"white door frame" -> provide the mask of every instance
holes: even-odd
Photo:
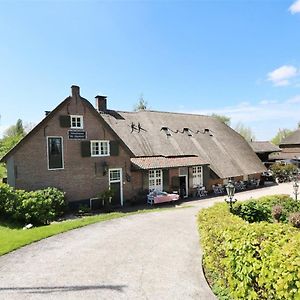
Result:
[[[108,174],[109,172],[109,188],[111,187],[111,183],[118,183],[119,181],[120,185],[120,194],[121,202],[121,206],[123,206],[123,181],[122,168],[110,168]],[[110,171],[120,171],[120,179],[118,180],[111,180],[110,175]]]
[[[186,191],[186,195],[185,193],[184,198],[187,198],[188,196],[188,175],[179,175],[179,177],[185,177],[186,190],[185,188]]]

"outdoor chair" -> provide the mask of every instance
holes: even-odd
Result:
[[[202,197],[207,196],[207,192],[204,186],[198,186],[197,189],[196,196],[198,197]]]
[[[214,185],[212,185],[213,191],[216,195],[219,195],[223,193],[223,188],[222,185],[220,189],[220,186]]]
[[[235,187],[237,191],[241,191],[246,189],[246,187],[243,181],[239,181],[235,183]]]
[[[223,185],[222,184],[218,184],[218,188],[219,188],[221,194],[223,194],[225,191],[225,189]]]

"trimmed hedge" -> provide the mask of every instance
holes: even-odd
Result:
[[[204,252],[203,261],[206,276],[213,290],[220,299],[300,299],[300,234],[299,230],[287,224],[262,222],[258,223],[249,223],[237,216],[230,213],[226,204],[218,204],[210,208],[201,210],[198,216],[198,225],[201,238],[201,243]]]
[[[65,204],[64,193],[55,188],[50,188],[28,192],[23,190],[16,190],[6,184],[0,184],[0,212],[1,216],[7,217],[19,222],[32,223],[36,225],[47,224],[54,220],[58,217],[62,215],[66,206]]]

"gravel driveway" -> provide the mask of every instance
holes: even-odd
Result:
[[[201,253],[199,247],[199,239],[196,226],[196,214],[200,208],[209,206],[218,201],[223,201],[224,197],[195,201],[183,204],[193,206],[131,216],[91,225],[55,236],[30,245],[6,255],[0,257],[0,299],[151,299],[215,299],[205,281],[201,266]],[[291,184],[280,184],[282,185],[237,194],[237,199],[242,199],[259,196],[264,194],[291,193]]]

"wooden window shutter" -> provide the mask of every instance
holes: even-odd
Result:
[[[91,155],[90,141],[82,141],[81,144],[81,153],[82,157],[90,157]]]
[[[113,156],[118,156],[119,154],[119,142],[117,141],[110,141],[110,155]]]
[[[68,115],[61,115],[59,118],[60,122],[60,126],[64,128],[69,128],[71,127],[71,123],[70,116]]]
[[[149,186],[149,178],[148,171],[142,171],[143,188],[143,190],[147,190],[148,192]]]
[[[171,180],[172,182],[172,188],[175,189],[179,188],[179,184],[180,186],[179,181],[179,177],[177,176],[173,176]]]
[[[168,169],[164,169],[163,172],[163,189],[164,191],[168,191],[170,189],[169,184],[169,171]]]

